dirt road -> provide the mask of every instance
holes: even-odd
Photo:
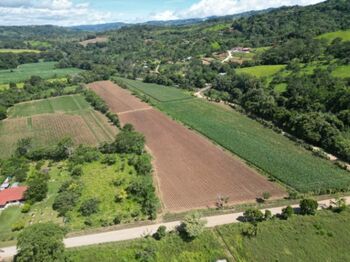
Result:
[[[135,239],[144,237],[146,235],[155,233],[159,226],[165,225],[168,231],[175,229],[176,226],[180,225],[181,221],[173,221],[175,222],[162,223],[151,225],[144,226],[113,231],[101,233],[79,236],[78,237],[66,238],[64,241],[66,248],[70,248],[114,242]],[[243,211],[238,213],[234,213],[222,215],[213,216],[202,218],[207,221],[206,227],[213,227],[227,224],[236,223],[240,222],[239,218],[243,216]],[[11,246],[13,247],[2,248],[3,253],[0,253],[0,258],[8,258],[13,257],[16,253],[16,246]],[[328,207],[336,199],[325,200],[319,201],[319,209]],[[281,213],[284,206],[280,207],[272,208],[268,209],[274,214],[272,215]],[[350,197],[344,197],[344,198],[348,204],[350,201]],[[298,205],[294,205],[293,208],[298,207]],[[262,209],[263,212],[266,209]]]

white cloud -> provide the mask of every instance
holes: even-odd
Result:
[[[162,20],[168,20],[167,17],[171,19],[202,18],[212,16],[220,16],[234,14],[254,10],[260,10],[275,7],[297,5],[306,5],[318,3],[324,1],[322,0],[258,0],[201,0],[194,4],[187,9],[182,10],[178,11],[169,11],[163,12],[156,14],[151,15],[151,19]]]
[[[174,13],[176,12],[169,10],[167,10],[165,11],[151,15],[150,18],[150,20],[157,20],[161,21],[170,20],[174,20],[178,19],[178,16]]]
[[[116,18],[111,12],[102,12],[91,9],[88,3],[75,4],[70,0],[31,0],[27,1],[21,0],[0,0],[0,25],[32,25],[53,24],[67,26],[85,24],[91,24],[108,22]]]

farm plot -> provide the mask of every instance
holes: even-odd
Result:
[[[85,47],[90,44],[103,43],[108,41],[108,37],[104,37],[100,36],[102,37],[97,37],[92,39],[84,40],[86,41],[82,41],[79,43]]]
[[[4,84],[12,82],[19,83],[17,82],[22,82],[34,75],[39,76],[45,79],[56,78],[63,77],[69,75],[76,74],[82,71],[82,70],[75,68],[55,68],[56,62],[42,62],[38,63],[24,64],[17,67],[19,68],[14,69],[0,70],[0,84]]]
[[[75,144],[85,144],[95,146],[106,141],[112,141],[117,131],[115,127],[110,124],[105,116],[98,112],[92,110],[82,96],[76,95],[74,96],[67,96],[30,102],[22,103],[15,106],[10,110],[8,119],[0,122],[0,156],[1,158],[10,156],[15,151],[16,144],[19,139],[28,137],[32,138],[34,147],[43,147],[49,145],[53,145],[63,138],[67,137],[71,137]]]
[[[268,181],[231,155],[201,136],[172,120],[162,113],[150,107],[133,96],[130,92],[119,87],[110,82],[104,82],[91,83],[89,87],[102,97],[113,111],[118,114],[122,123],[132,123],[136,129],[145,135],[147,146],[154,158],[154,162],[162,200],[167,210],[176,212],[215,205],[218,196],[228,196],[230,203],[240,203],[254,200],[265,192],[270,192],[273,197],[280,197],[284,195],[284,191],[278,186]]]
[[[350,177],[348,172],[337,167],[329,161],[315,156],[310,152],[295,144],[284,136],[278,134],[243,115],[233,110],[227,109],[212,103],[202,100],[194,98],[194,99],[168,103],[160,103],[155,100],[151,100],[158,108],[192,128],[196,130],[235,154],[277,179],[301,192],[314,192],[319,193],[324,192],[329,189],[342,189],[350,188]],[[143,83],[145,90],[149,84]],[[173,88],[179,92],[184,91]],[[158,90],[163,90],[161,85]]]

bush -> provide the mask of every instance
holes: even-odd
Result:
[[[24,221],[19,221],[15,223],[11,226],[11,229],[13,232],[22,230],[25,226],[25,225]]]
[[[116,159],[115,155],[111,154],[106,154],[108,155],[105,155],[101,161],[102,164],[106,164],[110,166],[115,164],[116,163]]]
[[[96,198],[91,198],[93,199],[89,199],[85,201],[84,201],[79,209],[79,212],[84,216],[89,216],[93,214],[98,212],[99,210],[99,205],[100,201]]]
[[[153,234],[153,236],[156,240],[160,240],[166,236],[166,226],[161,226],[157,229],[156,233]]]
[[[315,215],[318,207],[318,204],[316,200],[310,199],[304,199],[300,201],[300,214],[305,215]]]
[[[73,177],[78,177],[82,175],[83,174],[83,170],[81,165],[77,165],[79,166],[76,166],[72,169],[71,174]]]
[[[285,220],[286,220],[291,217],[294,213],[294,209],[290,206],[286,206],[288,207],[282,209],[281,218]]]
[[[31,204],[29,203],[25,203],[22,208],[21,211],[23,213],[28,213],[29,212],[31,208]]]
[[[46,175],[40,173],[36,173],[33,177],[29,179],[28,184],[28,188],[26,192],[25,193],[25,199],[31,203],[38,202],[39,202],[46,198],[46,197],[48,190],[48,181],[49,177]]]

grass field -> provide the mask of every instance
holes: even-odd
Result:
[[[245,73],[259,78],[264,77],[270,77],[277,73],[279,71],[283,70],[285,67],[285,65],[261,65],[263,66],[258,66],[242,68],[236,69],[236,72],[239,73]]]
[[[27,79],[34,75],[39,76],[45,79],[54,78],[58,78],[63,77],[67,75],[75,74],[81,72],[81,70],[76,68],[67,68],[61,69],[55,68],[56,62],[39,62],[41,63],[25,64],[21,65],[16,69],[0,70],[0,84],[4,84],[12,82],[22,82]]]
[[[350,41],[350,30],[346,30],[344,31],[339,31],[323,34],[317,37],[319,39],[324,39],[328,41],[329,43],[333,41],[333,40],[337,38],[341,38],[344,41]]]
[[[65,227],[71,231],[76,230],[84,229],[88,227],[100,227],[102,222],[108,223],[108,225],[113,225],[113,220],[117,215],[121,216],[123,222],[128,222],[138,220],[144,218],[141,211],[141,206],[135,201],[131,199],[125,199],[118,203],[115,202],[115,197],[118,191],[123,190],[133,181],[139,179],[134,168],[128,164],[128,157],[121,157],[115,154],[116,164],[108,166],[97,161],[83,164],[83,175],[76,179],[81,182],[83,187],[81,196],[75,209],[67,214],[68,220],[64,223],[63,218],[58,216],[58,213],[51,208],[60,188],[63,183],[71,178],[67,170],[65,162],[59,162],[52,165],[49,172],[50,179],[48,183],[49,189],[47,197],[42,201],[34,204],[28,214],[21,213],[21,207],[11,207],[0,213],[0,242],[11,241],[17,236],[18,232],[11,232],[12,225],[21,222],[26,226],[31,224],[50,221]],[[92,215],[88,218],[90,222],[89,226],[84,223],[87,218],[82,216],[78,210],[82,202],[92,198],[96,198],[100,201],[98,213]],[[117,186],[112,183],[117,179],[123,183]],[[34,166],[31,166],[29,173],[34,171]]]
[[[0,122],[0,157],[7,157],[11,155],[15,149],[17,141],[22,138],[32,137],[34,147],[39,147],[56,144],[60,139],[67,137],[71,137],[76,144],[80,144],[97,145],[105,141],[112,141],[117,131],[115,127],[110,124],[105,116],[100,113],[93,110],[81,95],[75,95],[73,96],[65,96],[28,102],[18,104],[8,110],[9,118]]]
[[[193,99],[171,102],[159,102],[151,100],[156,106],[169,115],[201,133],[245,160],[286,184],[302,192],[316,192],[323,191],[330,188],[350,187],[350,178],[349,173],[337,167],[328,161],[314,156],[308,151],[296,145],[288,139],[261,125],[255,121],[235,111],[199,99],[193,98]],[[174,88],[174,91],[185,94],[182,90]],[[167,90],[159,86],[159,92]],[[144,88],[139,90],[147,89],[148,84],[143,84]],[[153,84],[152,89],[156,88]]]
[[[42,52],[40,50],[28,49],[0,49],[0,53],[38,53]]]
[[[349,211],[338,214],[327,211],[321,211],[315,216],[295,216],[287,220],[275,220],[259,223],[257,236],[250,238],[242,236],[242,229],[248,226],[247,224],[233,224],[206,230],[199,238],[189,242],[185,242],[175,233],[169,234],[162,240],[145,239],[87,247],[76,249],[66,250],[71,261],[141,261],[136,258],[138,254],[147,248],[153,251],[153,255],[148,261],[178,262],[183,261],[216,261],[220,259],[227,259],[227,261],[309,261],[349,261],[350,255],[348,251],[350,228],[350,215]]]

